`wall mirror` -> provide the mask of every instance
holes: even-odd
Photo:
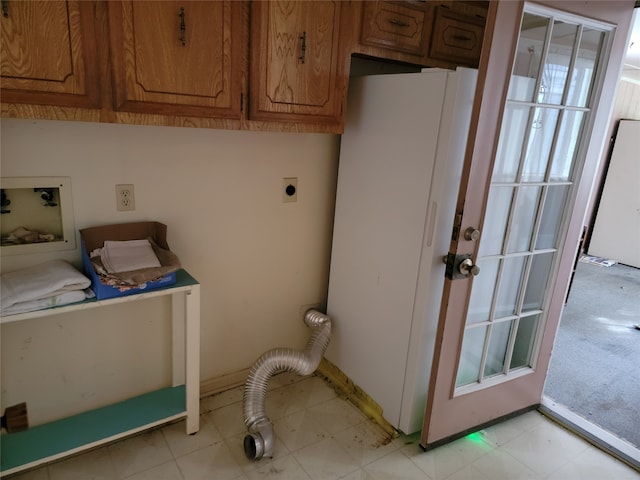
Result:
[[[39,253],[75,249],[76,245],[71,194],[71,183],[69,177],[0,177],[1,199],[0,231],[1,235],[0,252],[1,256],[18,254]]]

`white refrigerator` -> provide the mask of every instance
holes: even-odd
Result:
[[[471,69],[446,70],[426,69],[419,73],[378,75],[352,78],[350,86],[346,125],[341,144],[327,310],[333,321],[332,339],[325,356],[382,407],[384,419],[406,434],[421,430],[426,401],[445,270],[443,258],[448,252],[476,81],[476,71]]]

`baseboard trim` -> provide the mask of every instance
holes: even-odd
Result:
[[[315,373],[329,383],[338,393],[349,401],[369,418],[382,428],[385,433],[394,438],[399,436],[399,431],[395,428],[384,418],[382,407],[350,379],[335,365],[323,358],[320,363]],[[243,385],[246,381],[250,368],[241,370],[221,376],[201,381],[200,386],[200,398],[216,394]]]
[[[345,397],[368,417],[378,425],[389,435],[394,438],[399,436],[399,431],[390,424],[383,416],[382,408],[363,390],[355,384],[336,366],[323,357],[316,371],[317,374],[325,379],[338,393]]]
[[[213,378],[201,381],[200,384],[200,398],[206,397],[212,395],[243,385],[247,379],[250,369],[248,368],[239,371]]]

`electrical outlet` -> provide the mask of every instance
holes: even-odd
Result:
[[[132,184],[117,184],[116,187],[116,193],[117,211],[131,211],[135,210],[134,185]]]
[[[297,181],[297,177],[288,177],[283,179],[283,202],[286,203],[297,202],[297,196],[298,190]]]

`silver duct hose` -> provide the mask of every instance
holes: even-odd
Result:
[[[312,309],[307,311],[304,318],[306,325],[312,329],[312,333],[307,343],[304,351],[287,348],[276,348],[268,351],[261,355],[252,367],[245,385],[243,399],[243,410],[244,422],[249,432],[244,439],[244,447],[245,453],[249,459],[258,460],[264,456],[272,457],[275,438],[272,424],[265,412],[264,402],[268,380],[275,374],[284,371],[290,371],[304,376],[312,374],[317,368],[330,341],[331,327],[331,322],[328,316],[316,310]]]

